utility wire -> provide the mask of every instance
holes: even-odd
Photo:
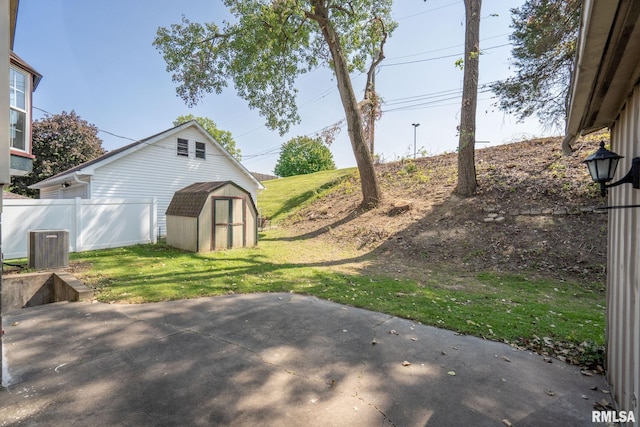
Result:
[[[398,21],[411,18],[422,15],[442,9],[458,4],[463,3],[462,1],[457,1],[455,2],[449,3],[441,6],[430,9],[410,15],[405,16],[403,17],[397,18]]]
[[[124,136],[119,135],[96,127],[99,132],[105,133],[111,135],[115,137],[132,141],[138,141],[135,139]],[[35,106],[31,107],[48,115],[53,116],[54,114]]]
[[[388,67],[418,63],[425,62],[454,57],[459,57],[465,53],[463,52],[461,53],[447,55],[436,57],[428,58],[417,60],[401,62],[388,64],[382,64],[378,65],[379,68]],[[493,46],[486,48],[482,48],[480,52],[486,51],[503,47],[512,45],[510,43],[506,43],[499,45]]]
[[[418,56],[426,54],[438,52],[451,49],[457,48],[464,47],[464,44],[458,44],[447,47],[440,48],[422,52],[418,53],[400,56],[394,57],[385,57],[385,59],[393,61],[394,60],[412,57]],[[512,33],[503,33],[501,34],[481,39],[480,38],[480,42],[502,37],[506,35],[510,35]]]

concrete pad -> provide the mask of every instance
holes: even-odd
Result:
[[[537,355],[512,349],[507,345],[461,335],[379,313],[362,310],[296,294],[251,294],[137,305],[75,303],[55,304],[25,309],[4,317],[4,353],[8,386],[0,395],[0,425],[152,425],[405,426],[497,426],[505,419],[517,426],[591,426],[593,402],[609,397],[603,376],[584,377],[578,369],[562,362],[546,363]]]

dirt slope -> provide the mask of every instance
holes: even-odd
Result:
[[[337,187],[335,191],[312,204],[284,224],[296,235],[328,239],[336,245],[354,246],[384,260],[373,264],[377,268],[418,278],[426,269],[442,267],[462,273],[490,270],[531,274],[575,281],[603,282],[605,275],[607,214],[590,210],[603,203],[582,162],[586,156],[597,149],[599,137],[581,142],[573,156],[562,155],[560,138],[546,138],[481,149],[476,152],[478,194],[471,198],[460,198],[453,194],[456,182],[457,157],[455,153],[378,165],[377,169],[385,199],[378,208],[366,212],[358,208],[361,198],[359,182],[355,176]]]

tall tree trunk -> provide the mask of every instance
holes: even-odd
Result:
[[[375,124],[377,118],[378,102],[377,94],[375,91],[375,69],[368,83],[365,92],[365,100],[368,104],[366,106],[368,113],[365,119],[369,121],[365,126],[369,135],[366,136],[370,153],[373,158],[374,154]]]
[[[480,20],[481,0],[464,0],[466,21],[465,36],[464,75],[460,124],[459,129],[458,164],[458,178],[456,193],[462,196],[468,197],[474,195],[477,187],[475,161],[476,117],[478,83],[479,69],[479,42]]]
[[[362,207],[369,208],[377,206],[383,198],[378,182],[373,163],[373,159],[368,149],[364,135],[361,116],[351,82],[347,65],[340,43],[339,38],[328,17],[328,12],[324,0],[312,0],[311,4],[314,11],[313,15],[308,15],[319,24],[324,38],[331,52],[339,92],[345,113],[348,133],[359,172],[363,197]]]

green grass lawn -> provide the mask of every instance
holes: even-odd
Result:
[[[494,340],[533,346],[547,338],[553,340],[557,348],[568,349],[581,361],[601,360],[597,350],[604,342],[604,289],[580,284],[529,279],[523,276],[484,273],[462,279],[450,271],[434,271],[419,284],[413,281],[363,274],[357,269],[369,262],[368,256],[355,253],[335,253],[335,249],[313,240],[289,240],[278,230],[271,230],[262,236],[259,247],[204,254],[188,253],[162,245],[146,245],[72,254],[73,262],[90,263],[91,267],[79,275],[86,283],[97,289],[97,298],[104,302],[125,302],[138,303],[252,292],[296,292],[410,319],[420,322]],[[311,262],[313,254],[332,254]],[[449,284],[465,281],[463,289]],[[351,262],[358,267],[349,270]]]

